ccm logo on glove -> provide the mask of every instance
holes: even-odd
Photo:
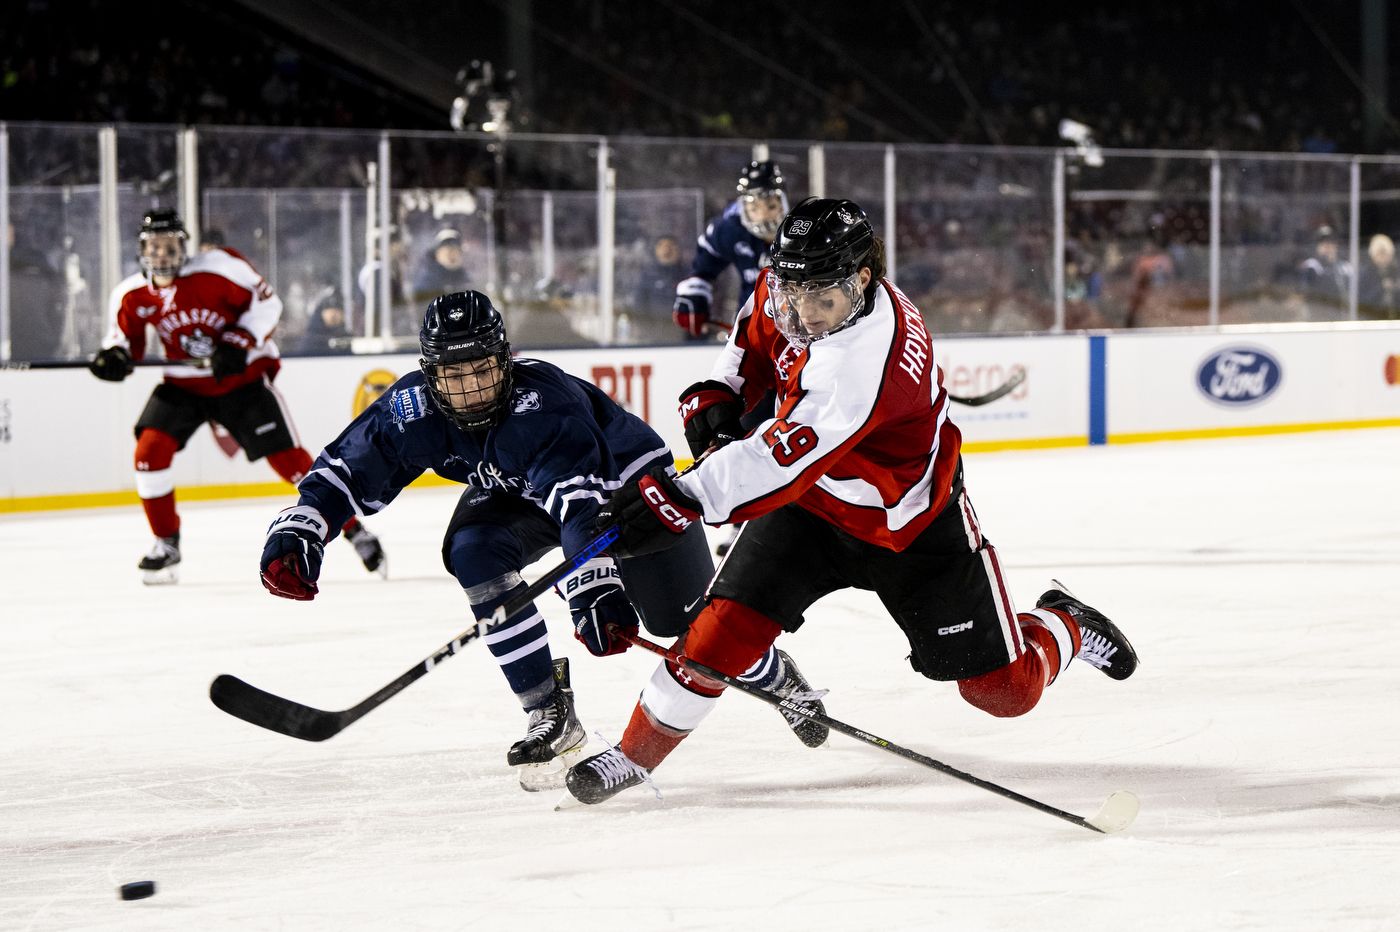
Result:
[[[639,484],[648,505],[655,514],[676,533],[680,533],[687,529],[693,521],[700,517],[697,512],[685,512],[671,502],[658,482],[650,476],[646,476],[641,479]]]

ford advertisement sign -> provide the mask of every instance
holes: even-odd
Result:
[[[1269,397],[1280,386],[1282,373],[1278,361],[1268,353],[1257,348],[1237,346],[1220,350],[1209,356],[1199,365],[1196,377],[1197,386],[1211,402],[1230,407],[1255,404]]]

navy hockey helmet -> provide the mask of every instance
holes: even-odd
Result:
[[[864,211],[852,201],[809,197],[784,217],[772,253],[770,292],[773,297],[774,320],[779,330],[795,343],[804,344],[839,330],[860,315],[865,306],[867,286],[863,287],[858,274],[862,266],[872,267],[867,259],[876,243],[875,233]],[[838,289],[849,304],[849,311],[841,304],[838,319],[822,318],[825,322],[817,331],[812,328],[813,315],[799,313],[800,306],[809,301],[836,301],[834,289]],[[881,274],[883,264],[877,261],[871,272]]]
[[[187,249],[188,235],[182,219],[176,211],[171,209],[153,209],[144,214],[138,236],[138,261],[148,277],[176,277],[187,260]],[[171,249],[171,243],[163,238],[171,235],[176,236]]]
[[[741,222],[750,233],[771,242],[784,215],[788,210],[785,181],[779,166],[773,161],[753,161],[741,173],[736,187],[742,205]],[[774,215],[767,202],[771,198],[776,198],[780,205],[780,211]]]
[[[419,337],[422,356],[420,364],[429,393],[443,414],[465,432],[483,430],[500,423],[507,414],[513,379],[512,357],[502,317],[486,295],[474,290],[437,297],[427,307]]]

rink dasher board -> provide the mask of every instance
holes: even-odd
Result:
[[[1286,432],[1291,430],[1400,425],[1400,324],[1366,323],[980,337],[935,337],[934,349],[949,393],[970,396],[995,389],[1019,366],[1027,369],[1026,381],[1005,398],[981,408],[951,407],[968,452],[1089,444],[1096,404],[1104,440],[1122,442]],[[132,462],[135,440],[131,429],[161,375],[159,369],[139,369],[122,384],[105,383],[80,370],[0,371],[0,512],[135,503]],[[598,385],[653,426],[681,459],[688,453],[675,401],[686,386],[707,376],[722,346],[615,347],[522,351]],[[275,384],[287,404],[302,445],[315,454],[388,384],[417,368],[416,354],[285,359]],[[174,462],[176,485],[188,499],[291,494],[266,465],[223,454],[208,428],[201,428]],[[1265,397],[1242,404],[1221,404],[1197,387],[1202,365],[1226,350],[1260,351],[1280,368],[1278,383]]]

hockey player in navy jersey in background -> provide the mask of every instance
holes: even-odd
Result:
[[[740,279],[739,305],[747,301],[762,270],[768,266],[770,249],[781,220],[788,210],[785,181],[778,165],[771,161],[754,161],[744,170],[737,183],[738,198],[717,218],[711,221],[699,239],[690,277],[678,282],[672,318],[693,340],[705,339],[712,314],[713,282],[732,263]]]
[[[448,525],[443,545],[444,564],[462,586],[478,620],[488,619],[497,607],[527,588],[520,571],[556,546],[575,554],[594,538],[597,513],[619,486],[652,470],[674,470],[672,454],[656,433],[597,388],[542,361],[512,357],[501,317],[485,294],[467,292],[440,297],[428,305],[420,334],[422,369],[399,380],[320,454],[300,488],[299,504],[280,513],[269,529],[261,562],[263,584],[278,597],[309,601],[316,593],[322,547],[349,516],[380,511],[426,469],[467,486]],[[682,637],[699,611],[714,567],[698,522],[667,551],[629,559],[597,556],[558,583],[558,592],[568,600],[577,639],[596,657],[625,651],[629,644],[611,633],[610,626],[635,633],[640,621],[656,637]],[[484,639],[529,718],[526,737],[509,748],[507,759],[528,791],[561,784],[564,769],[588,740],[576,714],[565,661],[552,662],[545,622],[533,604],[487,632]],[[807,688],[789,659],[769,650],[746,676],[777,691]],[[805,742],[822,742],[805,721],[792,727]]]
[[[809,198],[785,217],[770,267],[742,312],[706,387],[685,402],[693,411],[731,409],[724,419],[691,418],[687,431],[727,421],[770,389],[778,390],[777,416],[738,440],[713,431],[715,450],[687,474],[674,478],[656,470],[619,490],[600,515],[600,525],[620,525],[616,553],[653,552],[674,540],[688,522],[747,522],[707,593],[710,603],[693,624],[684,648],[685,656],[731,676],[771,650],[777,636],[803,626],[803,612],[822,595],[844,588],[872,589],[907,637],[913,669],[932,680],[956,681],[965,701],[998,717],[1025,715],[1076,656],[1118,680],[1134,672],[1138,657],[1114,623],[1055,583],[1031,612],[1015,612],[995,549],[985,537],[963,484],[959,431],[948,418],[948,397],[921,314],[884,275],[884,249],[861,208],[849,201]],[[643,691],[619,745],[572,767],[567,787],[576,800],[594,805],[643,780],[711,711],[723,687],[664,662]]]
[[[167,360],[163,383],[156,387],[136,424],[135,483],[155,539],[154,548],[138,563],[147,584],[174,583],[180,561],[180,520],[175,507],[173,458],[206,420],[223,425],[252,462],[263,457],[286,482],[296,485],[311,467],[312,457],[300,445],[283,400],[272,384],[280,368],[279,352],[272,336],[282,311],[281,301],[259,273],[236,251],[220,246],[187,256],[187,231],[174,210],[154,209],[144,216],[138,237],[138,256],[142,271],[124,280],[113,290],[109,302],[110,329],[89,369],[100,379],[120,382],[132,372],[131,361],[145,357],[147,326],[154,328]],[[381,543],[356,519],[350,515],[343,530],[368,570],[388,573]]]

